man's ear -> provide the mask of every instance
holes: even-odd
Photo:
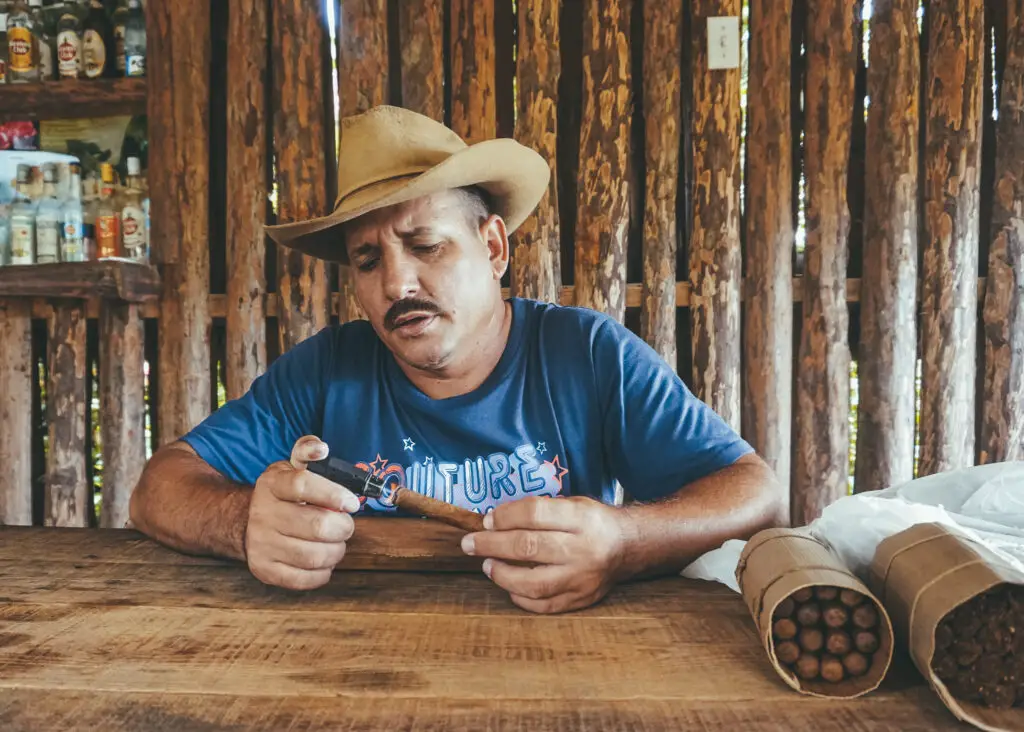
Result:
[[[486,245],[494,279],[501,280],[508,268],[510,256],[510,248],[506,226],[502,217],[496,214],[492,214],[481,224],[480,233]]]

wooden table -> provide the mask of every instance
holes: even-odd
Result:
[[[238,564],[178,555],[130,531],[0,528],[0,730],[210,730],[214,729],[615,730],[963,730],[904,659],[877,692],[859,700],[836,702],[797,695],[774,676],[741,598],[720,585],[671,578],[622,586],[597,607],[563,616],[534,616],[517,609],[458,549],[458,533],[424,520],[360,519],[347,559],[326,588],[301,594],[263,586]]]

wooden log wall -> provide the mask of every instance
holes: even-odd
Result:
[[[536,212],[512,237],[513,259],[506,293],[595,308],[627,324],[678,370],[689,387],[741,430],[790,488],[791,523],[805,523],[849,489],[870,490],[950,467],[1024,457],[1024,251],[1020,181],[1024,179],[1024,34],[1020,0],[995,13],[983,0],[935,0],[918,35],[917,0],[874,2],[868,54],[859,55],[863,0],[588,0],[581,2],[430,0],[345,0],[331,7],[292,0],[240,0],[230,13],[211,12],[196,0],[152,1],[147,5],[152,57],[148,99],[154,259],[164,282],[160,299],[138,303],[0,299],[0,524],[123,525],[128,496],[147,452],[177,438],[217,406],[219,388],[234,399],[281,353],[327,325],[362,317],[345,270],[268,245],[262,225],[320,215],[334,206],[334,104],[343,117],[382,103],[400,104],[447,123],[471,141],[509,133],[550,160],[552,184]],[[708,18],[742,15],[751,34],[742,62],[747,71],[745,119],[741,68],[710,69]],[[99,361],[102,514],[93,516],[84,424],[88,358]],[[99,318],[99,345],[86,336],[86,318]],[[857,365],[856,420],[851,410],[851,365]],[[37,404],[45,408],[49,447],[44,450]],[[333,8],[338,70],[330,67]],[[988,34],[994,34],[999,57],[986,61]],[[849,156],[855,142],[866,150],[862,164]],[[982,126],[986,108],[999,109],[999,119]],[[981,177],[981,159],[993,161],[989,180]],[[916,415],[914,373],[923,373]],[[986,64],[1000,96],[984,83]]]

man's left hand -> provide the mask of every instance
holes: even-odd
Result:
[[[532,497],[500,505],[485,517],[486,531],[469,534],[462,540],[462,548],[468,554],[486,558],[482,569],[496,584],[508,591],[513,602],[524,609],[536,613],[558,613],[586,607],[603,598],[619,578],[627,547],[626,514],[621,510],[584,497],[559,498]]]

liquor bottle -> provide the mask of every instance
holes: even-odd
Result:
[[[97,259],[96,229],[95,223],[96,219],[97,189],[95,172],[91,172],[83,179],[82,192],[83,230],[83,241],[84,257],[88,262]]]
[[[135,157],[128,157],[127,162],[128,175],[121,201],[121,225],[123,252],[123,256],[139,261],[146,261],[145,218],[145,214],[142,203],[143,195],[140,176],[141,168],[139,159]]]
[[[0,198],[0,266],[8,266],[11,262],[11,236],[10,225],[11,203]]]
[[[100,195],[97,201],[95,221],[97,254],[98,258],[118,257],[122,256],[118,222],[119,214],[114,201],[114,191],[113,166],[104,162],[101,166],[101,172],[103,184]]]
[[[67,194],[61,210],[62,226],[61,251],[61,261],[68,262],[78,262],[85,261],[86,257],[84,242],[84,219],[81,195],[81,174],[80,167],[76,162],[69,165],[68,185]]]
[[[8,51],[7,24],[8,14],[6,8],[0,9],[0,84],[7,83]]]
[[[48,81],[55,78],[55,66],[51,38],[42,9],[42,0],[29,0],[31,11],[33,15],[34,35],[39,71],[39,80]]]
[[[128,13],[128,8],[125,0],[118,0],[116,7],[110,15],[114,43],[116,66],[115,71],[117,76],[125,76],[125,26]]]
[[[82,19],[79,8],[74,4],[66,4],[58,22],[57,43],[58,75],[60,79],[79,79],[82,74]]]
[[[114,60],[113,38],[111,26],[102,4],[99,0],[91,0],[90,7],[83,23],[83,30],[82,41],[84,74],[86,78],[93,79],[112,75]]]
[[[32,264],[35,259],[35,206],[29,194],[30,186],[30,166],[23,164],[18,164],[17,171],[15,198],[11,210],[11,265]]]
[[[55,263],[59,261],[59,246],[61,234],[61,204],[57,196],[56,168],[51,164],[46,164],[44,168],[44,183],[43,194],[36,207],[36,263],[41,264]]]
[[[145,15],[140,0],[128,0],[128,8],[124,31],[125,75],[129,77],[145,77],[146,65],[146,36]]]
[[[39,81],[38,53],[34,33],[33,14],[24,0],[17,0],[7,20],[8,60],[7,79],[8,83],[27,83]]]

